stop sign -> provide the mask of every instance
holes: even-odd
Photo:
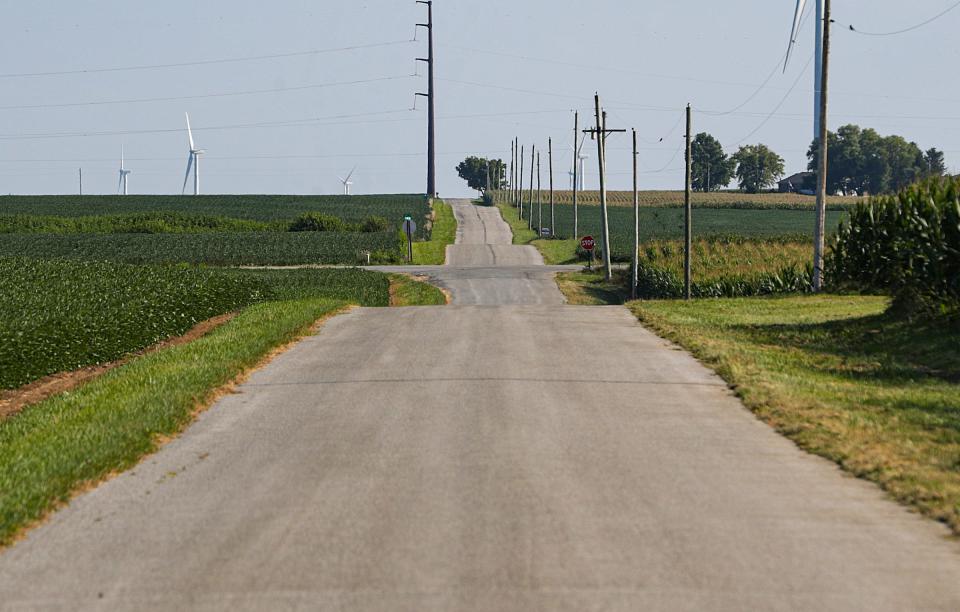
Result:
[[[595,247],[595,239],[591,236],[586,236],[581,239],[580,244],[581,248],[587,251],[592,251]]]

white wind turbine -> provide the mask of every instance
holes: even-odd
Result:
[[[824,0],[816,0],[815,15],[815,76],[814,99],[814,138],[820,138],[820,94],[822,82],[823,37],[825,12],[824,5]],[[784,65],[784,73],[789,63],[792,50],[797,40],[802,23],[803,15],[807,0],[797,0],[791,35]]]
[[[121,149],[121,160],[119,172],[118,192],[125,196],[128,195],[128,176],[132,171],[125,169],[124,156],[124,149],[122,144]]]
[[[200,195],[199,159],[201,155],[205,154],[205,150],[196,148],[192,134],[192,130],[190,125],[189,114],[185,112],[187,126],[189,145],[189,155],[185,178],[181,194],[185,193],[186,188],[192,168],[194,177],[194,196]]]
[[[581,140],[579,147],[570,146],[574,153],[574,157],[573,164],[579,164],[576,174],[572,168],[569,172],[570,181],[572,186],[571,189],[576,189],[583,192],[584,180],[584,170],[585,172],[584,162],[590,157],[583,153],[583,144],[585,137]],[[574,183],[575,176],[577,184]],[[577,152],[577,148],[579,148],[579,152]]]
[[[344,195],[351,196],[351,188],[353,184],[351,180],[352,176],[356,169],[356,165],[349,173],[346,178],[338,177],[344,187]]]

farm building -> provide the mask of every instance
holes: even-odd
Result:
[[[811,189],[814,181],[814,172],[798,172],[778,182],[778,190],[782,193],[797,193]]]

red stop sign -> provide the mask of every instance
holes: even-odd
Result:
[[[591,236],[586,236],[581,239],[580,244],[581,248],[587,251],[592,251],[595,247],[595,239]]]

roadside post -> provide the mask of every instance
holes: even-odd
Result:
[[[413,259],[412,238],[417,229],[417,226],[410,215],[404,216],[403,226],[403,230],[407,238],[408,244],[408,262],[412,263]]]
[[[583,250],[587,251],[589,256],[587,269],[592,270],[593,253],[595,246],[595,239],[591,236],[587,236],[582,238],[580,242],[580,246]]]

